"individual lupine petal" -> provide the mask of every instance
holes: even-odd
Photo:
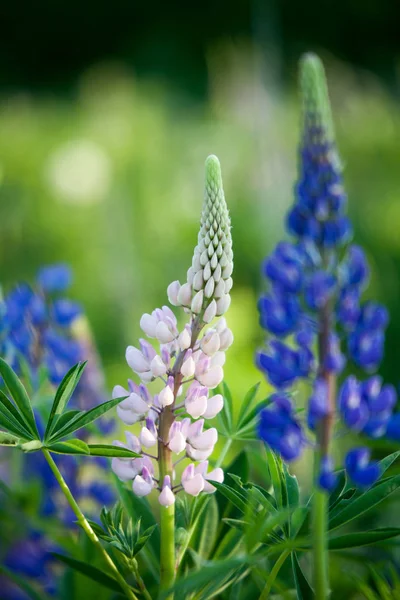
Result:
[[[222,367],[220,365],[211,366],[210,369],[203,374],[201,374],[197,377],[201,384],[208,388],[212,389],[218,386],[222,381],[224,376]]]
[[[181,287],[179,291],[177,299],[180,304],[187,307],[190,306],[192,298],[192,291],[190,283],[186,283],[181,286]]]
[[[128,364],[132,369],[136,373],[140,374],[144,372],[149,371],[149,363],[141,351],[136,348],[132,346],[128,346],[126,353],[126,360]]]
[[[347,454],[345,460],[345,467],[349,476],[356,485],[360,487],[368,487],[374,484],[378,479],[381,472],[379,464],[376,462],[370,462],[370,458],[371,452],[369,448],[363,447],[351,449]]]
[[[338,303],[337,310],[337,316],[341,325],[348,330],[354,329],[360,317],[360,294],[358,289],[346,288],[342,290]]]
[[[175,502],[175,496],[171,489],[171,483],[170,476],[166,475],[164,478],[162,490],[158,498],[160,505],[167,507],[173,505]]]
[[[113,399],[125,397],[129,397],[130,393],[130,392],[126,390],[123,386],[119,385],[115,385],[112,392],[112,397]]]
[[[367,422],[369,417],[369,411],[367,406],[361,395],[361,387],[355,376],[350,376],[344,381],[339,394],[339,408],[343,416],[343,419],[348,426],[357,430],[362,429]]]
[[[225,351],[231,346],[234,340],[234,337],[232,331],[227,327],[219,334],[220,342],[220,350]]]
[[[178,340],[179,346],[181,351],[185,350],[189,348],[191,344],[191,333],[190,326],[186,325],[182,332],[180,334]]]
[[[220,347],[220,337],[215,329],[209,329],[203,337],[200,343],[201,350],[207,355],[210,356],[214,355],[218,351]]]
[[[204,420],[202,419],[196,423],[192,424],[189,428],[188,442],[196,449],[201,450],[206,450],[213,447],[216,443],[218,439],[218,433],[215,428],[211,428],[205,431],[202,431]],[[197,423],[201,425],[201,427],[196,428]]]
[[[186,445],[186,438],[182,432],[182,422],[174,421],[170,428],[169,435],[169,441],[168,446],[172,452],[179,454],[185,449]]]
[[[318,480],[319,486],[327,492],[331,492],[335,488],[337,481],[337,476],[334,472],[333,459],[329,456],[325,456],[321,459],[320,470]]]
[[[358,327],[355,331],[350,334],[348,341],[348,347],[350,355],[356,364],[367,371],[375,369],[379,365],[382,360],[384,351],[384,332],[380,329],[374,330]]]
[[[363,249],[357,245],[351,245],[348,249],[346,259],[342,266],[342,273],[345,285],[354,286],[361,288],[365,287],[369,277],[369,267]]]
[[[167,294],[169,302],[174,306],[179,306],[180,304],[178,297],[180,290],[181,286],[179,281],[175,280],[177,281],[174,281],[170,284],[169,285],[167,289]]]
[[[199,290],[194,296],[191,303],[191,312],[195,314],[199,314],[201,311],[203,306],[204,294],[203,290]]]
[[[159,321],[157,324],[156,329],[156,333],[155,337],[163,344],[167,343],[172,342],[175,338],[174,332],[168,326],[166,322],[164,321]]]
[[[136,476],[133,482],[132,488],[134,493],[139,497],[146,496],[152,492],[153,486],[153,480],[151,475],[147,467],[143,467],[142,474]]]
[[[61,263],[57,264],[49,265],[41,268],[37,275],[37,281],[39,286],[47,293],[62,292],[66,290],[72,283],[72,273],[71,269],[68,265]]]
[[[208,459],[212,453],[214,449],[215,448],[211,447],[205,450],[199,450],[195,448],[189,444],[187,444],[186,448],[186,452],[188,457],[195,461],[202,461]]]
[[[127,442],[127,447],[134,452],[139,453],[140,453],[141,449],[141,446],[139,440],[137,436],[128,431],[125,431],[125,435]]]
[[[217,351],[211,358],[210,367],[218,366],[223,367],[226,361],[226,356],[225,352],[221,351]]]
[[[120,419],[127,425],[132,425],[136,423],[141,420],[141,415],[131,410],[124,410],[119,404],[117,407],[117,414]]]
[[[113,457],[111,464],[111,467],[113,471],[121,481],[129,481],[134,479],[138,475],[139,471],[135,463],[135,459],[122,459]],[[112,442],[115,444],[117,442]]]
[[[184,470],[182,474],[181,482],[185,492],[193,496],[198,496],[200,492],[204,489],[204,480],[203,476],[199,473],[195,474],[195,468],[193,463],[190,463]]]
[[[186,410],[191,417],[195,419],[203,415],[207,407],[207,401],[208,391],[206,388],[202,388],[197,382],[194,382],[188,392],[185,400],[185,404]]]
[[[224,474],[222,468],[216,468],[211,471],[207,473],[208,465],[208,461],[205,461],[198,464],[195,468],[195,474],[199,473],[203,476],[204,480],[204,486],[203,493],[215,493],[216,489],[208,480],[214,481],[218,483],[223,483],[224,479]]]
[[[382,305],[376,302],[370,301],[364,303],[362,307],[360,318],[360,325],[366,328],[371,329],[384,329],[388,326],[389,317],[387,309]]]
[[[336,285],[336,280],[333,275],[322,270],[320,270],[313,273],[306,282],[304,292],[306,301],[309,307],[313,310],[319,310],[326,305],[334,293]]]
[[[168,384],[162,389],[158,395],[158,401],[161,408],[171,405],[174,401],[174,395],[173,391],[174,381],[173,377],[170,376],[168,379]]]
[[[193,353],[191,349],[188,349],[185,355],[184,361],[181,368],[181,372],[184,377],[191,377],[194,375],[196,366],[195,362],[192,355]]]
[[[150,364],[150,368],[151,372],[154,377],[159,377],[165,375],[167,371],[167,366],[159,355],[156,355],[152,360]]]
[[[291,293],[296,293],[300,291],[303,281],[303,257],[298,247],[288,242],[280,242],[276,247],[272,255],[266,261],[264,265],[264,271],[266,276],[274,283]]]
[[[141,351],[147,362],[150,364],[153,358],[157,355],[156,351],[150,342],[142,338],[139,340]]]
[[[262,327],[271,333],[278,336],[285,336],[295,331],[298,325],[301,314],[299,299],[294,295],[283,294],[278,289],[274,294],[261,297],[258,303],[258,307],[260,314],[260,323]]]
[[[144,314],[143,314],[140,320],[140,326],[142,330],[143,330],[145,334],[152,338],[156,337],[156,332],[157,320],[154,316],[147,313],[146,313]]]
[[[167,368],[167,370],[170,366],[171,360],[171,354],[168,348],[169,347],[163,346],[161,349],[161,356],[162,360]]]
[[[218,299],[217,301],[216,312],[217,316],[220,316],[226,313],[229,308],[231,301],[231,297],[229,294],[225,294],[225,295]]]
[[[207,405],[206,410],[202,413],[203,418],[208,419],[212,419],[222,410],[224,402],[223,403],[223,398],[221,394],[217,394],[207,399]]]
[[[147,448],[154,446],[157,442],[157,431],[154,423],[155,422],[148,418],[146,420],[146,425],[142,428],[140,433],[139,438],[141,445]]]
[[[203,315],[203,321],[206,323],[210,323],[215,317],[217,313],[217,302],[213,299],[207,307]]]

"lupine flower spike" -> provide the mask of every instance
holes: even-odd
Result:
[[[277,391],[271,398],[271,404],[260,413],[258,431],[261,438],[286,461],[297,459],[306,446],[315,443],[316,491],[313,498],[314,564],[315,593],[317,598],[327,598],[328,592],[326,530],[327,510],[326,493],[334,488],[337,480],[330,448],[336,425],[339,421],[348,428],[372,437],[383,437],[392,422],[391,417],[397,395],[392,385],[383,385],[380,377],[371,374],[363,383],[350,374],[338,389],[338,378],[344,369],[347,359],[360,369],[372,374],[382,361],[388,314],[384,307],[374,301],[362,302],[361,296],[368,283],[369,269],[363,250],[350,242],[353,233],[346,212],[347,201],[343,186],[341,164],[337,153],[323,66],[315,55],[306,55],[301,62],[300,74],[303,103],[303,118],[299,162],[299,175],[295,190],[295,202],[287,217],[287,230],[294,240],[280,242],[264,265],[264,272],[270,284],[270,291],[259,300],[260,323],[270,334],[266,348],[258,353],[257,364]],[[345,468],[350,479],[361,488],[373,485],[380,475],[379,464],[370,461],[370,451],[363,447],[350,450],[345,459]],[[302,425],[288,392],[302,380],[310,381],[312,390],[308,400],[306,425]]]
[[[219,160],[211,155],[206,162],[206,177],[205,196],[198,241],[185,284],[175,280],[167,288],[169,304],[183,311],[187,320],[184,326],[179,328],[176,316],[168,305],[141,316],[140,325],[147,339],[140,339],[138,347],[128,346],[125,359],[140,382],[129,380],[127,389],[120,386],[114,387],[114,397],[128,396],[117,408],[120,419],[129,426],[139,422],[141,427],[138,437],[127,431],[126,446],[142,454],[141,458],[131,460],[114,458],[112,463],[113,471],[124,481],[131,480],[134,494],[147,496],[155,488],[159,491],[158,500],[163,507],[173,506],[176,494],[181,490],[192,496],[216,491],[208,480],[223,482],[223,471],[219,468],[208,472],[208,462],[218,438],[217,429],[208,426],[208,421],[216,416],[223,408],[222,396],[211,391],[222,382],[225,352],[233,342],[233,336],[223,316],[229,308],[232,284],[233,258],[229,216],[224,196]],[[180,478],[174,468],[174,457],[177,463],[183,456],[188,462]],[[152,382],[158,382],[158,389],[151,393],[148,386]]]
[[[346,197],[343,186],[341,165],[336,148],[327,92],[322,64],[316,56],[306,55],[301,62],[301,85],[303,101],[303,119],[298,181],[295,188],[295,202],[287,217],[287,230],[295,239],[279,243],[264,265],[264,272],[270,284],[270,291],[259,300],[260,323],[271,335],[265,349],[258,353],[257,363],[277,392],[272,397],[272,404],[260,414],[259,436],[286,460],[297,459],[310,441],[306,429],[300,422],[288,393],[301,379],[311,381],[312,389],[308,404],[307,417],[308,429],[315,433],[318,450],[321,455],[318,483],[323,489],[331,490],[336,482],[330,448],[335,423],[340,419],[346,427],[373,437],[385,436],[397,395],[392,385],[383,385],[381,378],[373,374],[362,383],[353,375],[348,376],[337,391],[337,379],[348,360],[369,374],[374,372],[382,360],[384,347],[384,333],[388,320],[387,309],[373,301],[362,302],[362,294],[368,283],[369,269],[363,249],[349,242],[352,236],[351,225],[346,214]],[[345,463],[349,477],[359,486],[369,486],[379,477],[379,469],[369,462],[369,454],[362,449],[356,454],[349,453]]]

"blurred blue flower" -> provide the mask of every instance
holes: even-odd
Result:
[[[350,243],[353,228],[346,214],[347,198],[343,187],[342,170],[335,143],[329,111],[329,100],[321,80],[323,69],[317,58],[312,56],[308,64],[305,58],[302,74],[304,115],[299,157],[299,173],[295,191],[294,204],[287,216],[286,227],[293,240],[279,242],[265,262],[263,270],[270,287],[258,302],[261,326],[269,333],[266,346],[257,353],[257,366],[278,391],[288,391],[303,380],[312,386],[307,408],[306,426],[317,436],[322,456],[318,480],[321,487],[328,490],[334,486],[335,478],[332,458],[329,454],[329,444],[335,422],[339,417],[348,428],[375,438],[396,430],[392,416],[396,400],[394,387],[382,385],[381,378],[371,378],[361,383],[353,376],[347,377],[341,386],[331,385],[349,361],[368,373],[375,371],[383,359],[388,313],[384,307],[373,301],[362,303],[361,298],[369,279],[369,266],[362,247]],[[305,447],[307,438],[306,427],[296,420],[292,409],[287,411],[274,407],[274,395],[271,405],[260,413],[258,435],[286,460],[297,458]],[[377,471],[373,463],[362,468],[361,463],[352,470],[352,479],[366,486]],[[327,427],[317,428],[323,419]],[[326,436],[323,444],[319,435]]]

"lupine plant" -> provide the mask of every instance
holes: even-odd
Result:
[[[259,301],[260,321],[268,333],[265,347],[257,355],[257,364],[274,393],[258,400],[259,384],[253,386],[241,402],[223,380],[225,353],[234,341],[225,317],[231,302],[233,260],[230,217],[225,201],[219,160],[212,155],[206,160],[205,194],[197,245],[184,283],[176,280],[167,286],[168,304],[143,315],[139,323],[145,337],[126,349],[128,383],[114,386],[112,400],[104,401],[104,382],[93,346],[82,323],[80,307],[62,296],[70,283],[70,271],[61,265],[41,269],[34,287],[18,286],[2,301],[1,338],[0,445],[9,446],[8,455],[22,456],[26,474],[39,464],[46,467],[42,516],[67,521],[68,536],[34,530],[14,543],[0,568],[2,593],[10,593],[6,600],[48,600],[54,594],[62,600],[87,596],[79,585],[81,577],[90,584],[90,593],[100,600],[142,599],[231,600],[275,597],[324,600],[329,597],[328,550],[338,552],[386,542],[400,534],[400,527],[381,527],[368,531],[353,531],[351,522],[379,504],[400,487],[400,476],[386,473],[400,455],[400,450],[378,461],[371,459],[371,445],[378,440],[400,440],[395,388],[375,374],[383,357],[387,310],[378,303],[361,299],[368,285],[369,268],[363,249],[354,245],[322,66],[318,58],[307,54],[300,63],[303,110],[298,183],[286,224],[292,241],[281,241],[263,264],[269,288]],[[88,490],[77,475],[81,467],[76,459],[97,458],[115,484],[117,502],[100,510],[97,502],[82,510]],[[307,499],[288,466],[305,452],[314,454],[313,490]],[[373,584],[387,596],[399,587],[395,570],[379,575],[370,567]],[[46,555],[65,570],[62,582],[48,581]],[[91,498],[108,505],[111,491],[90,480]],[[97,437],[111,433],[105,413],[118,415],[116,440],[110,445]],[[0,510],[12,515],[18,498],[4,483],[5,500]],[[342,461],[334,447],[347,431],[350,449]],[[370,598],[376,598],[367,585],[355,577],[353,589]],[[56,485],[70,508],[66,519],[55,491]],[[15,471],[10,458],[2,466],[1,477]],[[307,396],[305,411],[296,401]],[[338,536],[337,529],[349,527]]]
[[[270,405],[261,411],[258,428],[260,437],[287,462],[298,459],[307,447],[314,448],[315,464],[314,473],[315,489],[313,498],[314,580],[316,598],[327,598],[329,589],[327,562],[327,537],[329,493],[339,490],[344,475],[336,473],[332,447],[336,435],[343,435],[346,429],[371,438],[394,437],[398,417],[392,415],[397,399],[395,388],[374,374],[383,359],[385,329],[389,320],[386,308],[373,300],[363,301],[362,296],[368,284],[369,268],[365,254],[361,247],[352,243],[352,227],[346,212],[347,200],[343,184],[341,164],[336,147],[327,89],[322,64],[316,56],[308,55],[301,61],[300,72],[303,107],[302,131],[299,155],[299,174],[295,189],[295,201],[287,216],[286,227],[293,240],[280,242],[264,263],[264,273],[269,283],[269,290],[259,301],[260,323],[270,334],[265,348],[257,354],[257,364],[276,391],[270,398]],[[377,481],[382,472],[381,465],[370,459],[371,453],[368,446],[355,446],[348,451],[344,460],[344,467],[350,482],[360,489],[370,489]],[[307,404],[305,417],[297,412],[292,392],[303,382],[311,389]],[[362,371],[368,375],[363,381],[357,377]]]

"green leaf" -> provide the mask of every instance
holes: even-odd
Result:
[[[246,423],[246,418],[248,414],[252,404],[258,392],[260,385],[260,381],[248,391],[243,400],[238,417],[238,430],[244,424]]]
[[[297,596],[298,600],[314,600],[314,593],[300,566],[296,553],[292,551],[291,557],[292,563],[292,567],[294,579],[297,592]]]
[[[329,520],[329,529],[332,530],[337,528],[360,516],[381,502],[400,487],[400,475],[396,475],[381,482],[368,490],[360,496],[353,500],[344,508],[338,512]]]
[[[0,431],[0,446],[18,446],[21,442],[20,438],[17,437],[11,434],[6,432]]]
[[[89,447],[86,443],[81,440],[77,439],[72,439],[67,441],[61,442],[57,442],[47,446],[47,448],[50,452],[59,454],[76,455],[90,455]]]
[[[235,506],[242,512],[245,513],[246,509],[246,502],[244,498],[237,491],[230,487],[226,484],[216,482],[210,479],[210,483],[217,488],[217,490],[229,500]]]
[[[80,379],[86,365],[86,362],[82,363],[80,362],[70,369],[61,382],[56,392],[54,400],[46,428],[45,435],[45,439],[47,439],[51,433],[54,423],[54,418],[64,413],[64,411]]]
[[[329,510],[332,510],[336,505],[340,499],[343,493],[346,488],[346,484],[347,480],[345,471],[343,469],[337,473],[337,482],[335,487],[331,493],[329,497]]]
[[[222,384],[222,394],[224,398],[224,405],[223,410],[219,413],[218,418],[222,425],[224,430],[224,433],[228,436],[233,433],[233,402],[231,394],[227,385],[224,381]]]
[[[114,457],[125,458],[136,458],[142,456],[134,452],[129,449],[110,444],[89,444],[88,446],[90,455],[93,456]]]
[[[2,413],[9,419],[24,432],[24,437],[32,440],[32,435],[29,430],[29,428],[25,425],[25,421],[23,416],[15,406],[5,394],[0,390],[0,401]]]
[[[284,494],[283,492],[281,475],[280,470],[280,465],[278,459],[276,455],[272,450],[265,446],[269,471],[274,492],[275,499],[278,507],[281,506],[285,506],[284,497],[286,494],[286,489]]]
[[[118,582],[112,577],[106,574],[104,571],[97,568],[82,561],[63,555],[56,553],[51,553],[55,558],[63,563],[94,581],[113,591],[119,592],[123,591]]]
[[[400,456],[400,451],[397,451],[387,456],[379,462],[379,464],[381,471],[381,477],[389,468]]]
[[[161,593],[160,600],[166,600],[173,590],[176,594],[176,598],[187,598],[191,592],[200,593],[202,587],[212,582],[217,583],[229,576],[233,576],[235,572],[244,565],[246,561],[246,557],[239,557],[221,561],[215,561],[215,563],[203,565],[200,570],[190,574],[183,578],[178,580],[173,587]]]
[[[207,510],[203,512],[197,524],[195,542],[193,546],[198,555],[204,559],[208,559],[216,540],[219,522],[219,515],[218,506],[215,497],[212,496],[207,506]]]
[[[39,434],[37,428],[30,400],[28,395],[22,383],[9,365],[4,360],[0,358],[0,373],[4,380],[5,384],[7,387],[20,412],[29,431],[35,438],[39,438]]]
[[[136,556],[142,549],[156,530],[158,526],[155,524],[144,531],[137,541],[134,547],[134,556]]]
[[[116,406],[127,397],[122,397],[120,398],[112,399],[97,406],[88,411],[82,412],[71,419],[70,423],[68,423],[60,429],[57,428],[50,437],[50,441],[56,441],[86,426],[90,423],[96,420]]]
[[[352,533],[341,536],[330,538],[328,542],[329,548],[331,550],[336,550],[364,546],[374,544],[400,535],[400,528],[382,528],[380,529],[358,533]]]
[[[30,440],[34,438],[30,433],[28,434],[26,433],[26,429],[21,427],[17,421],[14,418],[7,410],[4,405],[0,403],[0,428],[5,430],[24,439]]]

